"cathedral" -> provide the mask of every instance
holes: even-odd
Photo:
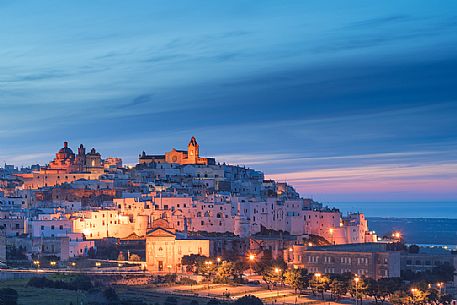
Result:
[[[160,163],[170,163],[183,165],[190,164],[211,165],[215,164],[215,158],[204,158],[199,156],[199,145],[195,137],[192,137],[188,144],[187,151],[183,150],[178,150],[174,148],[170,151],[165,153],[165,155],[147,155],[144,151],[139,157],[139,164]]]
[[[23,189],[53,186],[58,185],[67,182],[67,183],[81,179],[88,179],[86,180],[98,179],[104,172],[103,164],[100,153],[97,152],[93,147],[90,152],[86,154],[86,151],[82,143],[78,149],[78,154],[75,154],[68,145],[68,142],[64,142],[63,147],[55,154],[55,158],[46,166],[43,167],[38,171],[33,172],[29,174],[18,174],[19,177],[23,179],[24,182]]]

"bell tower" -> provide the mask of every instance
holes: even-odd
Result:
[[[199,158],[199,146],[195,137],[193,136],[190,141],[188,145],[188,156],[187,156],[189,165],[190,164],[197,164],[197,162]]]

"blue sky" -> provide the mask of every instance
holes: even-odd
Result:
[[[192,134],[200,141],[202,154],[235,164],[243,164],[263,171],[271,177],[290,182],[304,195],[324,201],[457,201],[457,5],[456,1],[384,1],[380,2],[272,1],[142,1],[37,1],[21,2],[0,0],[0,155],[0,162],[19,164],[46,163],[65,139],[75,148],[80,143],[96,148],[105,156],[120,156],[128,163],[134,163],[139,152],[161,153],[173,147],[184,148]]]

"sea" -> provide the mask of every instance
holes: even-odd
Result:
[[[397,231],[401,232],[407,243],[428,246],[445,246],[451,249],[457,250],[457,201],[455,202],[356,202],[346,202],[332,203],[332,205],[340,209],[343,214],[351,212],[360,212],[364,213],[368,221],[369,228],[377,233],[379,236],[390,235],[392,231]]]

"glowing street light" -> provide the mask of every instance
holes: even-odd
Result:
[[[322,274],[320,273],[316,273],[313,275],[317,278],[320,278]]]
[[[51,261],[50,264],[52,267],[55,267],[57,263],[55,262],[57,261]]]
[[[392,237],[398,240],[401,238],[401,233],[397,231],[393,233],[392,232]]]
[[[360,279],[357,274],[356,274],[354,279],[356,291],[355,298],[356,304],[358,304],[358,284],[360,280]]]
[[[255,255],[254,254],[250,254],[249,257],[249,261],[252,262],[255,260]]]
[[[95,265],[97,267],[101,267],[102,263],[101,265],[101,262],[96,262]]]
[[[250,275],[254,274],[253,273],[253,266],[252,266],[255,261],[256,257],[255,255],[251,253],[251,255],[250,253],[248,257],[250,268]]]
[[[435,285],[439,288],[439,295],[441,296],[443,285],[444,287],[444,283],[440,282]]]
[[[38,271],[39,268],[40,266],[40,261],[38,260],[34,260],[33,263]]]

